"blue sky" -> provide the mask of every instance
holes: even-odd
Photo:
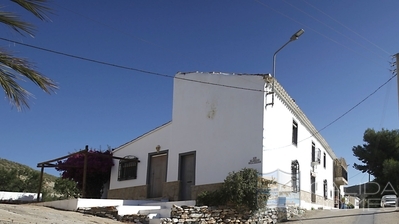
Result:
[[[358,160],[352,155],[352,147],[363,143],[363,133],[367,128],[382,129],[398,129],[398,99],[396,77],[372,94],[378,88],[391,78],[390,68],[391,56],[399,52],[397,13],[399,2],[395,0],[371,1],[319,1],[315,0],[257,1],[213,1],[209,0],[195,1],[116,1],[95,0],[80,1],[72,0],[50,2],[55,14],[49,16],[53,22],[41,22],[19,11],[22,17],[38,25],[35,38],[20,35],[6,26],[2,26],[2,38],[50,50],[133,69],[126,69],[57,54],[18,44],[0,40],[0,47],[34,62],[38,70],[60,84],[56,94],[48,95],[29,82],[20,83],[36,96],[30,102],[31,109],[19,113],[5,98],[0,105],[0,114],[2,121],[0,148],[0,157],[35,167],[37,163],[59,157],[84,148],[86,144],[91,148],[100,149],[115,148],[152,129],[171,120],[173,76],[178,72],[200,71],[205,72],[215,71],[238,73],[272,73],[272,56],[295,32],[302,28],[306,32],[296,41],[291,43],[278,53],[276,63],[276,78],[304,112],[327,141],[338,157],[344,157],[349,165],[349,185],[367,182],[368,176],[350,167]],[[14,11],[20,9],[8,3],[6,10]],[[157,75],[140,72],[135,69],[157,73]],[[48,173],[59,175],[55,170],[47,169]],[[351,109],[367,97],[363,103]]]

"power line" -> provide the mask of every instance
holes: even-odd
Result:
[[[215,83],[207,82],[205,81],[195,80],[169,75],[164,74],[136,68],[119,65],[111,63],[83,57],[57,51],[36,46],[16,41],[5,38],[0,37],[0,40],[8,41],[14,43],[22,45],[28,47],[48,52],[68,57],[82,60],[92,62],[98,64],[105,65],[122,69],[153,75],[161,77],[176,79],[181,80],[193,82],[204,84],[224,87],[245,90],[249,91],[262,92],[266,92],[263,90],[255,89],[235,86]]]
[[[301,1],[303,1],[307,4],[314,8],[328,17],[342,26],[355,34],[366,41],[373,45],[385,53],[389,55],[393,55],[392,54],[388,52],[374,43],[369,40],[362,35],[359,34],[350,28],[334,18],[326,13],[319,9],[313,5],[304,0]]]
[[[389,79],[381,85],[371,93],[355,105],[341,115],[337,118],[332,121],[322,128],[318,130],[314,133],[308,137],[298,141],[298,143],[302,142],[314,136],[327,128],[342,118],[353,110],[369,98],[373,95],[379,90],[393,79],[396,75],[396,74],[392,76]],[[265,149],[268,150],[273,150],[285,148],[292,146],[290,145],[292,144],[288,145],[271,149]]]
[[[361,57],[365,58],[365,59],[369,60],[378,65],[381,66],[380,62],[377,62],[366,57],[362,54],[351,48],[339,42],[320,32],[312,28],[285,14],[262,2],[259,0],[255,0],[255,1],[264,6],[276,12],[301,25],[301,26],[311,30],[316,33],[333,42],[353,52]]]
[[[306,12],[294,5],[290,3],[285,0],[283,0],[284,2],[297,10],[308,16],[314,20],[318,22],[332,30],[337,33],[350,40],[358,45],[363,48],[369,51],[375,55],[377,54],[371,50],[358,42],[358,41],[355,40],[340,32],[334,28],[325,23],[321,21],[315,17]],[[377,56],[383,59],[384,58],[380,55],[379,55]],[[334,19],[330,17],[332,19],[335,21]]]
[[[396,75],[393,75],[385,82],[376,89],[371,93],[355,105],[347,111],[337,118],[318,131],[319,132],[323,131],[325,129],[340,119],[353,110],[366,100],[373,95],[379,90],[393,79]]]
[[[227,85],[221,84],[189,79],[180,77],[173,76],[141,69],[119,65],[107,62],[92,59],[74,55],[57,51],[36,46],[0,37],[0,40],[2,40],[22,45],[28,47],[60,55],[68,57],[82,60],[87,61],[98,64],[114,67],[127,70],[134,71],[146,74],[167,78],[169,78],[187,81],[204,84],[223,87],[250,91],[259,92],[265,93],[267,91],[263,90]],[[354,106],[345,112],[340,116],[322,128],[317,131],[307,138],[302,140],[298,141],[298,143],[306,140],[310,138],[319,133],[333,124],[342,118],[357,107],[366,100],[373,95],[390,81],[398,74],[395,74],[392,76],[375,90],[359,102]],[[278,149],[287,147],[292,145],[288,145],[283,147],[275,148],[273,149]]]

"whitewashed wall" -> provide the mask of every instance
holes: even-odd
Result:
[[[138,177],[134,180],[117,181],[118,169],[118,161],[114,160],[115,164],[112,170],[110,185],[110,189],[146,185],[148,153],[155,151],[156,145],[161,145],[161,150],[168,149],[168,165],[167,182],[178,180],[178,168],[179,154],[189,152],[196,151],[196,185],[216,183],[223,182],[229,172],[237,171],[245,167],[254,168],[261,171],[261,163],[249,164],[254,157],[261,159],[262,154],[263,106],[263,94],[264,82],[262,76],[254,75],[235,75],[200,73],[191,73],[189,74],[177,74],[174,84],[173,103],[173,115],[172,122],[164,127],[152,131],[116,150],[113,155],[121,157],[132,154],[140,159],[138,167]],[[254,89],[259,91],[245,90],[220,86],[225,85],[249,89]],[[188,81],[184,79],[194,80],[199,82]],[[213,83],[217,85],[210,85],[205,83]]]
[[[174,87],[173,121],[172,130],[173,134],[172,149],[170,155],[168,181],[177,180],[178,160],[178,153],[196,151],[196,185],[223,182],[230,171],[237,171],[245,167],[258,169],[260,171],[260,164],[248,164],[253,157],[261,158],[262,146],[263,92],[264,82],[262,76],[252,75],[232,75],[220,74],[193,73],[189,74],[177,74]],[[220,86],[217,84],[259,90],[253,91]],[[193,82],[180,79],[187,79],[199,81],[204,83]],[[213,83],[217,85],[203,84],[205,83]]]
[[[333,159],[335,155],[327,153],[327,167],[323,168],[323,153],[327,151],[316,138],[311,136],[310,132],[296,115],[276,96],[272,107],[265,104],[270,102],[270,95],[266,96],[263,91],[265,87],[264,77],[259,75],[237,75],[217,73],[178,73],[174,81],[172,122],[152,131],[116,150],[114,155],[121,157],[131,155],[138,157],[141,161],[138,166],[138,178],[135,180],[117,181],[118,168],[116,160],[112,171],[110,189],[146,185],[148,153],[155,152],[156,145],[160,145],[162,150],[168,150],[168,165],[167,182],[178,180],[179,153],[196,151],[196,172],[195,185],[199,185],[223,182],[224,178],[232,171],[237,171],[245,167],[254,168],[265,174],[279,169],[290,174],[292,160],[298,160],[300,165],[301,179],[301,190],[310,192],[311,151],[312,141],[321,149],[321,164],[317,166],[316,175],[317,186],[316,195],[323,196],[323,180],[328,179],[328,198],[332,199],[330,192],[334,190],[333,185]],[[298,143],[296,147],[292,143],[292,123],[294,119],[298,124]]]
[[[316,177],[316,195],[324,196],[323,180],[327,179],[328,189],[327,194],[329,199],[333,199],[334,194],[333,175],[333,164],[334,154],[329,154],[319,141],[311,133],[305,125],[287,106],[280,97],[276,95],[274,99],[274,106],[270,105],[266,106],[267,103],[271,103],[271,96],[265,96],[265,103],[263,151],[263,161],[262,172],[266,174],[278,169],[291,174],[291,161],[298,160],[300,167],[300,182],[301,190],[311,192],[311,186],[310,173],[312,169],[311,164],[312,142],[315,143],[316,152],[318,148],[321,150],[321,163],[315,167]],[[298,142],[296,146],[292,142],[292,130],[293,120],[298,124]],[[326,153],[326,169],[323,165],[323,154]],[[303,202],[302,201],[301,206],[307,203]]]
[[[111,171],[110,185],[110,189],[124,188],[128,187],[146,185],[148,160],[148,154],[151,153],[156,152],[156,146],[158,145],[162,146],[160,150],[165,150],[170,149],[171,131],[171,123],[169,123],[147,133],[122,147],[114,151],[113,155],[119,157],[123,157],[131,155],[137,157],[140,161],[137,167],[137,179],[119,181],[117,180],[118,176],[119,160],[114,159],[114,165]]]

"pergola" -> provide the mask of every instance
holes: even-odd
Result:
[[[39,182],[38,192],[37,201],[38,203],[40,200],[40,196],[42,188],[44,168],[54,168],[59,167],[59,165],[53,162],[56,162],[78,154],[83,154],[84,156],[83,174],[82,193],[82,197],[85,198],[86,190],[87,167],[87,156],[89,152],[88,145],[86,145],[84,150],[79,151],[65,156],[50,160],[38,163],[37,166],[41,168],[41,172]],[[116,157],[111,155],[97,154],[93,154],[96,156],[112,157],[113,159],[126,160],[131,160],[131,158],[126,158]]]

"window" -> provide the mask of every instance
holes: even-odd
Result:
[[[327,199],[328,197],[327,181],[326,178],[323,182],[324,197],[324,199]]]
[[[326,154],[324,151],[323,158],[323,165],[325,169],[326,167]]]
[[[318,147],[316,151],[315,144],[316,143],[312,142],[312,152],[311,159],[312,157],[311,166],[313,167],[321,164],[321,151]]]
[[[316,160],[315,161],[315,157],[316,151],[315,153],[316,147],[315,149],[315,144],[316,143],[312,142],[312,147],[311,158],[311,162],[315,162]]]
[[[128,156],[124,158],[126,159],[121,159],[119,162],[118,181],[125,180],[136,179],[137,177],[137,166],[138,162],[140,162],[137,157],[130,158],[132,157]]]
[[[321,150],[318,148],[317,150],[316,161],[319,165],[321,162]]]
[[[296,193],[300,191],[300,187],[299,170],[299,162],[297,160],[293,160],[291,164],[291,176],[293,192]]]
[[[298,126],[297,122],[293,121],[292,128],[292,143],[295,145],[297,145],[298,139]]]

